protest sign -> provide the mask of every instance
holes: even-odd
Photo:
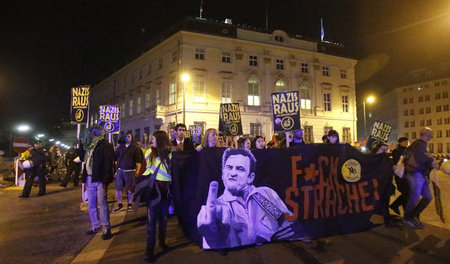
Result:
[[[220,105],[219,120],[219,131],[224,133],[227,136],[235,136],[243,134],[242,127],[241,116],[240,112],[239,103],[223,103]]]
[[[90,86],[81,86],[77,87],[73,87],[71,90],[71,123],[74,124],[86,124],[88,120],[89,100],[90,90]]]
[[[118,134],[120,130],[120,107],[116,105],[103,105],[99,106],[99,118],[98,123],[99,125],[104,127],[106,132],[112,134]]]
[[[285,132],[298,130],[301,128],[300,123],[299,91],[291,91],[287,92],[271,93],[273,117],[274,131],[277,132]]]
[[[389,125],[385,123],[379,121],[375,121],[372,129],[366,144],[367,148],[371,151],[379,144],[387,141],[389,137],[392,127]]]

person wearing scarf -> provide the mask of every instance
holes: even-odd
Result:
[[[109,211],[107,201],[107,194],[108,184],[112,182],[113,178],[113,172],[114,150],[112,145],[104,139],[105,129],[100,126],[93,126],[90,130],[90,134],[91,142],[86,151],[84,159],[85,163],[83,169],[82,182],[86,184],[87,188],[88,204],[88,209],[92,228],[86,233],[89,235],[99,233],[101,225],[103,227],[101,239],[107,240],[112,237]],[[98,203],[99,208],[96,207]]]

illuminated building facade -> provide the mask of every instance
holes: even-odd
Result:
[[[321,142],[321,138],[329,129],[336,129],[341,135],[341,139],[352,143],[356,138],[356,113],[354,68],[356,60],[329,54],[325,44],[305,40],[299,37],[289,35],[283,31],[264,32],[227,23],[212,22],[203,20],[186,20],[175,27],[144,53],[93,87],[91,91],[91,104],[90,125],[94,124],[98,117],[96,111],[101,104],[118,104],[121,108],[121,131],[133,131],[137,140],[142,140],[143,133],[150,134],[156,129],[168,130],[171,125],[183,122],[187,125],[202,125],[206,128],[218,128],[220,103],[239,103],[240,107],[244,134],[262,135],[269,139],[273,133],[272,115],[270,94],[277,91],[299,91],[301,99],[301,119],[305,140],[309,142]]]

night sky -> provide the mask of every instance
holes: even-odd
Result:
[[[62,119],[69,120],[70,87],[85,84],[95,84],[123,65],[141,51],[147,43],[176,22],[186,17],[199,17],[200,0],[162,0],[132,1],[58,0],[50,1],[28,0],[1,1],[0,10],[0,124],[1,130],[20,122],[29,122],[35,127],[47,127]],[[266,21],[266,4],[268,8],[269,29],[280,29],[315,40],[320,40],[320,18],[323,17],[326,40],[345,44],[348,56],[368,62],[365,58],[378,59],[387,63],[385,67],[378,66],[375,71],[357,67],[357,89],[360,96],[366,92],[373,90],[379,93],[390,88],[398,75],[404,73],[404,69],[423,65],[436,60],[449,59],[450,2],[446,1],[398,0],[383,0],[365,1],[361,0],[269,1],[203,0],[203,17],[221,21],[230,17],[234,24],[246,24],[264,29]]]

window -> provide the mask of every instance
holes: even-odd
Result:
[[[300,97],[301,109],[311,109],[311,90],[308,86],[304,85],[300,87]]]
[[[410,115],[414,115],[414,109],[410,109],[409,113],[410,111]]]
[[[436,112],[441,112],[442,111],[441,106],[442,105],[438,105],[437,107],[436,105]]]
[[[450,137],[450,130],[446,130],[446,137]]]
[[[156,87],[155,96],[155,101],[156,105],[161,105],[161,87],[159,84],[157,88]]]
[[[416,139],[416,132],[412,132],[412,139]]]
[[[431,107],[427,107],[426,106],[425,111],[427,114],[430,113],[431,113]]]
[[[227,81],[223,81],[222,84],[222,103],[232,103],[231,90],[232,87],[231,82]]]
[[[414,120],[410,122],[410,127],[415,127],[415,121]]]
[[[158,70],[161,70],[163,67],[163,62],[162,58],[159,58],[158,61]]]
[[[204,81],[195,81],[194,84],[194,102],[201,103],[206,103],[206,89]]]
[[[409,136],[408,132],[405,132],[404,135],[404,137],[409,137]]]
[[[424,114],[424,108],[420,108],[419,110],[419,114]]]
[[[324,96],[324,110],[327,111],[331,111],[331,94],[327,93],[325,93]]]
[[[172,54],[172,63],[173,63],[177,62],[178,58],[178,52],[177,51],[173,51]]]
[[[90,117],[90,125],[91,127],[94,123],[93,124],[94,117],[92,114]]]
[[[94,123],[97,124],[98,124],[98,113],[95,114]]]
[[[443,153],[443,143],[437,143],[437,152],[439,153]]]
[[[435,82],[434,85],[436,87],[440,86],[440,82]]]
[[[329,126],[325,126],[324,129],[324,135],[327,135],[329,131],[333,129],[333,127]]]
[[[194,58],[197,60],[205,60],[205,50],[200,48],[196,48],[195,50],[195,54]]]
[[[343,128],[342,139],[345,143],[346,142],[350,144],[352,143],[351,139],[350,128],[345,127]]]
[[[309,73],[309,68],[307,63],[301,63],[301,73]]]
[[[408,116],[409,111],[407,110],[404,111],[404,116]]]
[[[137,103],[136,107],[137,107],[136,109],[136,113],[139,114],[141,113],[141,97],[140,94],[137,98],[136,105]]]
[[[403,104],[407,104],[408,103],[407,98],[403,98]]]
[[[120,109],[123,114],[124,117],[126,114],[126,104],[124,103],[122,103],[121,109]]]
[[[437,125],[442,125],[442,118],[438,118],[437,121]]]
[[[428,143],[428,148],[430,153],[434,153],[434,144],[432,143]]]
[[[224,63],[231,63],[231,53],[229,52],[222,52],[221,62],[222,61]]]
[[[258,63],[257,56],[249,56],[249,66],[252,66],[257,67],[258,65]]]
[[[419,96],[418,98],[418,102],[422,102],[423,100],[423,96]]]
[[[343,97],[342,95],[342,111],[345,112],[349,112],[349,97],[348,95],[344,95]]]
[[[250,123],[250,135],[259,136],[262,134],[262,125],[259,123]]]
[[[443,80],[441,83],[442,85],[446,85],[447,84],[447,80]]]
[[[280,59],[277,59],[276,62],[276,69],[279,70],[284,70],[284,61]]]
[[[346,70],[342,70],[341,68],[340,73],[341,79],[346,79],[347,78],[347,74]]]
[[[276,82],[275,87],[275,91],[277,92],[281,92],[286,90],[285,87],[286,86],[284,81],[279,80],[279,81]]]
[[[442,93],[442,98],[448,98],[448,92],[447,91],[445,92]]]
[[[437,133],[437,138],[442,138],[442,130],[438,130]]]
[[[429,101],[430,99],[430,95],[425,95],[425,101]]]
[[[444,124],[450,124],[450,118],[448,117],[446,118],[444,118]]]
[[[414,103],[414,100],[412,96],[411,99],[410,97],[408,101],[410,104]]]
[[[152,64],[150,64],[152,63],[148,64],[147,69],[147,75],[150,75],[152,72]]]
[[[313,137],[313,126],[304,126],[304,129],[303,138],[306,143],[312,143],[314,142]]]
[[[260,94],[259,83],[257,79],[253,78],[250,78],[248,82],[248,105],[252,105],[259,106],[260,104]]]
[[[440,99],[441,97],[440,93],[436,93],[435,98],[436,99]]]
[[[420,126],[424,127],[423,126],[425,125],[425,121],[424,120],[420,120]]]
[[[175,104],[177,99],[177,89],[176,85],[175,78],[171,78],[171,80],[169,86],[169,104]]]
[[[327,66],[323,66],[322,69],[322,75],[325,76],[330,76],[329,72],[329,68]]]
[[[432,121],[433,120],[429,119],[427,121],[427,126],[431,126],[432,125]]]
[[[148,89],[146,90],[145,99],[145,108],[149,108],[150,106],[150,89]]]
[[[447,104],[448,105],[443,105],[443,111],[449,111],[449,105]]]
[[[405,121],[404,127],[407,128],[409,127],[409,122],[407,121]]]
[[[133,114],[133,99],[130,99],[129,102],[129,116],[132,116]]]
[[[450,143],[446,143],[447,149],[447,151],[445,152],[450,153]]]

